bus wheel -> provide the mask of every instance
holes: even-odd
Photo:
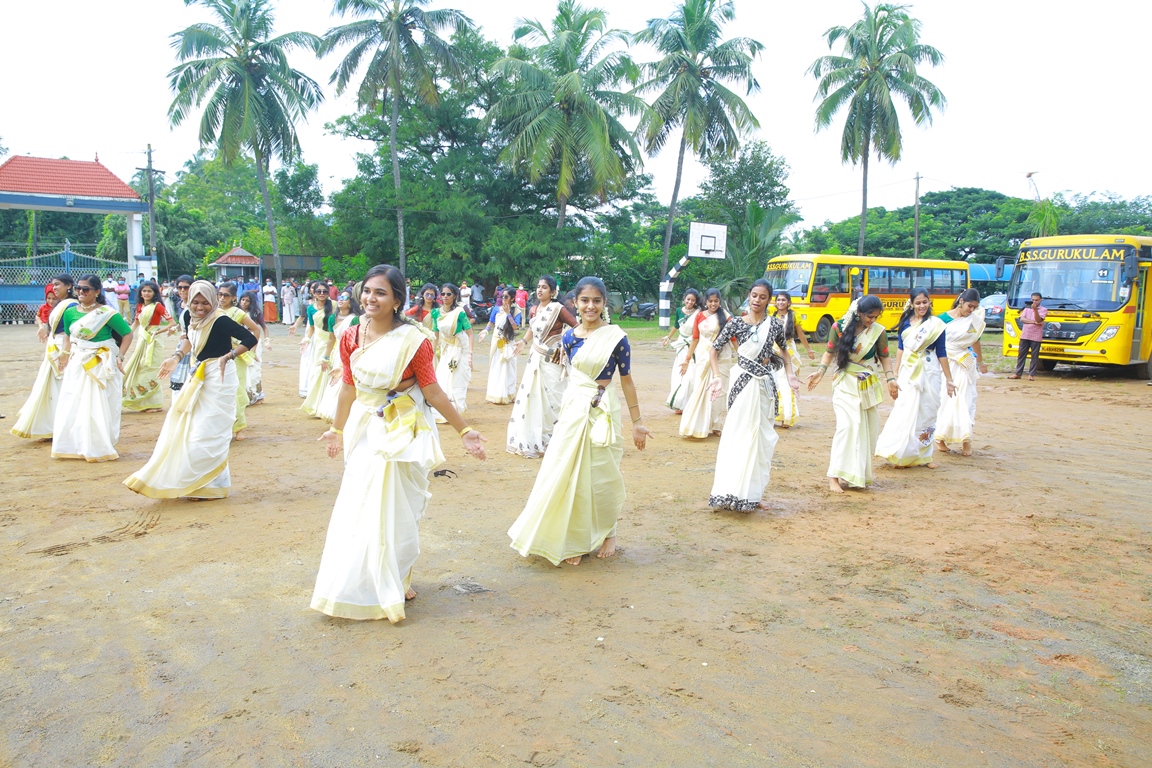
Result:
[[[823,316],[818,323],[814,335],[816,340],[820,343],[824,344],[828,341],[833,321],[829,316]]]
[[[1134,378],[1141,379],[1152,380],[1152,358],[1145,362],[1133,364],[1129,366],[1129,370]]]
[[[1050,372],[1054,370],[1057,366],[1057,362],[1053,360],[1042,359],[1038,361],[1038,367],[1042,370],[1046,372]]]

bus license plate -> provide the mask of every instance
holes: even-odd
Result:
[[[1065,350],[1063,347],[1047,346],[1041,346],[1041,354],[1065,354]]]

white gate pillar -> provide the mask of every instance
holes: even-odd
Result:
[[[145,255],[142,231],[142,213],[131,213],[126,215],[127,221],[127,257],[130,274],[126,276],[130,284],[135,283],[137,273],[144,273],[145,277],[150,280],[155,278],[155,266],[150,257]]]

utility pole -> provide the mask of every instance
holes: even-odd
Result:
[[[919,184],[921,177],[918,170],[915,177],[915,195],[914,218],[914,258],[918,258],[920,247],[920,224],[919,207],[920,201],[919,188]]]
[[[148,202],[150,255],[153,263],[156,263],[157,256],[155,214],[155,194],[154,173],[165,173],[152,167],[152,146],[147,144],[147,168],[137,168],[137,170],[146,171],[148,175]],[[168,273],[167,265],[165,260],[164,274],[166,279],[171,277]]]

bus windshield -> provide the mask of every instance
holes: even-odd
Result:
[[[780,262],[770,262],[766,267],[765,277],[771,283],[774,293],[782,291],[789,293],[792,298],[807,299],[813,268],[812,262],[800,261],[782,261]]]
[[[1041,292],[1046,308],[1095,311],[1115,311],[1126,303],[1128,295],[1121,278],[1124,254],[1131,250],[1130,246],[1091,246],[1085,247],[1022,249],[1008,292],[1007,304],[1014,309],[1022,309],[1030,304],[1032,292]]]

